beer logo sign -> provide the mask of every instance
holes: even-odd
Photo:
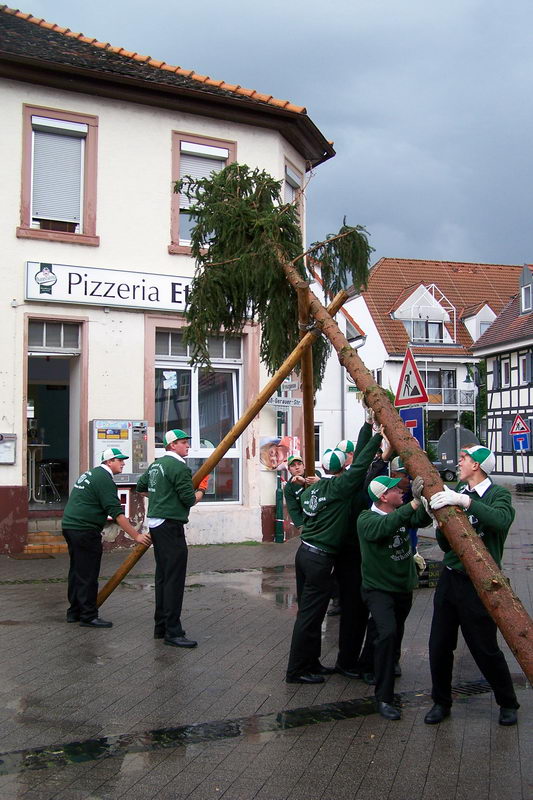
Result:
[[[52,288],[58,280],[52,269],[52,264],[44,263],[40,263],[40,269],[34,276],[35,281],[39,286],[39,293],[52,295]]]

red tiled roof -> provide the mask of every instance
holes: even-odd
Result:
[[[288,101],[275,98],[270,95],[260,93],[253,89],[249,89],[199,74],[181,67],[168,64],[162,61],[102,42],[51,22],[3,5],[0,7],[0,11],[36,25],[44,29],[52,31],[70,39],[74,39],[98,49],[127,58],[134,62],[145,65],[164,72],[182,76],[204,86],[225,91],[298,114],[306,114],[306,108],[292,103]]]
[[[470,354],[473,341],[462,320],[466,311],[487,303],[496,314],[500,313],[517,289],[522,266],[405,259],[383,258],[375,264],[369,275],[368,286],[362,293],[388,354],[403,356],[408,345],[408,334],[402,321],[390,319],[391,311],[399,306],[418,286],[435,284],[456,310],[457,343],[453,345],[424,345],[411,347],[414,354],[419,356],[452,356],[460,358]],[[447,324],[447,327],[453,339],[453,325]],[[483,301],[479,300],[479,291],[483,292]]]
[[[479,339],[475,344],[472,349],[485,348],[493,346],[497,347],[507,344],[511,345],[525,339],[529,339],[533,338],[533,312],[524,314],[520,314],[520,296],[518,293],[504,308],[500,314],[490,327]]]

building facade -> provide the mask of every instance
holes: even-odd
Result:
[[[191,369],[182,336],[188,287],[195,270],[189,247],[190,223],[187,200],[173,191],[174,182],[185,175],[207,175],[234,160],[265,170],[285,184],[285,197],[301,203],[304,222],[304,173],[334,155],[334,150],[301,107],[102,43],[5,7],[0,10],[0,89],[4,120],[2,136],[4,154],[0,232],[3,256],[0,329],[4,355],[0,369],[0,552],[15,552],[25,546],[29,514],[60,508],[78,474],[98,461],[103,448],[114,441],[131,450],[129,482],[120,487],[124,505],[134,520],[143,512],[130,485],[161,448],[164,431],[177,426],[191,432],[190,466],[194,470],[214,449],[256,393],[265,377],[258,356],[260,331],[250,323],[239,339],[219,337],[209,342],[214,372]],[[261,507],[270,504],[275,478],[267,472],[258,480],[260,438],[276,433],[276,411],[268,407],[220,462],[211,478],[205,503],[193,511],[191,542],[220,542],[262,538]]]

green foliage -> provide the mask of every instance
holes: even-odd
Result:
[[[186,194],[192,204],[189,209],[194,225],[191,236],[191,249],[196,262],[196,269],[189,296],[186,339],[191,346],[193,364],[210,366],[206,339],[220,334],[222,328],[227,335],[239,335],[247,321],[254,320],[260,324],[262,333],[260,356],[271,374],[277,370],[299,341],[297,294],[285,277],[282,263],[292,263],[302,278],[307,279],[302,250],[302,243],[298,207],[281,201],[281,183],[260,170],[234,163],[204,179],[183,178],[175,184],[175,191]],[[370,248],[363,229],[342,225],[343,239],[329,238],[315,247],[315,256],[322,262],[325,291],[335,293],[350,274],[358,289],[366,284]],[[313,347],[315,388],[321,385],[330,346],[325,337],[319,337]]]

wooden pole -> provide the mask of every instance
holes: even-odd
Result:
[[[434,513],[439,525],[453,549],[460,558],[482,601],[499,628],[529,681],[533,681],[533,622],[485,547],[480,537],[476,534],[462,510],[453,506],[444,508]],[[392,405],[383,389],[377,385],[372,375],[339,329],[336,323],[315,295],[308,289],[310,300],[310,310],[324,334],[329,338],[338,354],[339,359],[364,395],[367,405],[372,408],[379,423],[383,425],[387,438],[406,466],[411,476],[421,476],[424,481],[424,495],[428,500],[435,492],[444,489],[438,473],[420,447],[417,441],[404,426],[398,413]],[[283,264],[287,280],[297,289],[303,280],[291,264]]]
[[[202,465],[192,478],[195,489],[205,476],[209,474],[222,458],[263,407],[282,382],[292,371],[301,358],[303,353],[310,347],[321,331],[317,329],[308,332],[302,339],[286,360],[262,389],[230,431],[226,435],[211,455]],[[138,543],[130,552],[125,560],[102,588],[97,596],[97,607],[101,606],[104,602],[140,559],[149,547]],[[335,315],[349,297],[347,292],[341,291],[333,299],[327,310],[328,315]]]
[[[302,354],[301,363],[301,378],[303,401],[304,453],[305,475],[310,476],[315,476],[314,411],[314,391],[312,347],[308,347]],[[297,288],[300,338],[304,338],[310,322],[308,287]]]

